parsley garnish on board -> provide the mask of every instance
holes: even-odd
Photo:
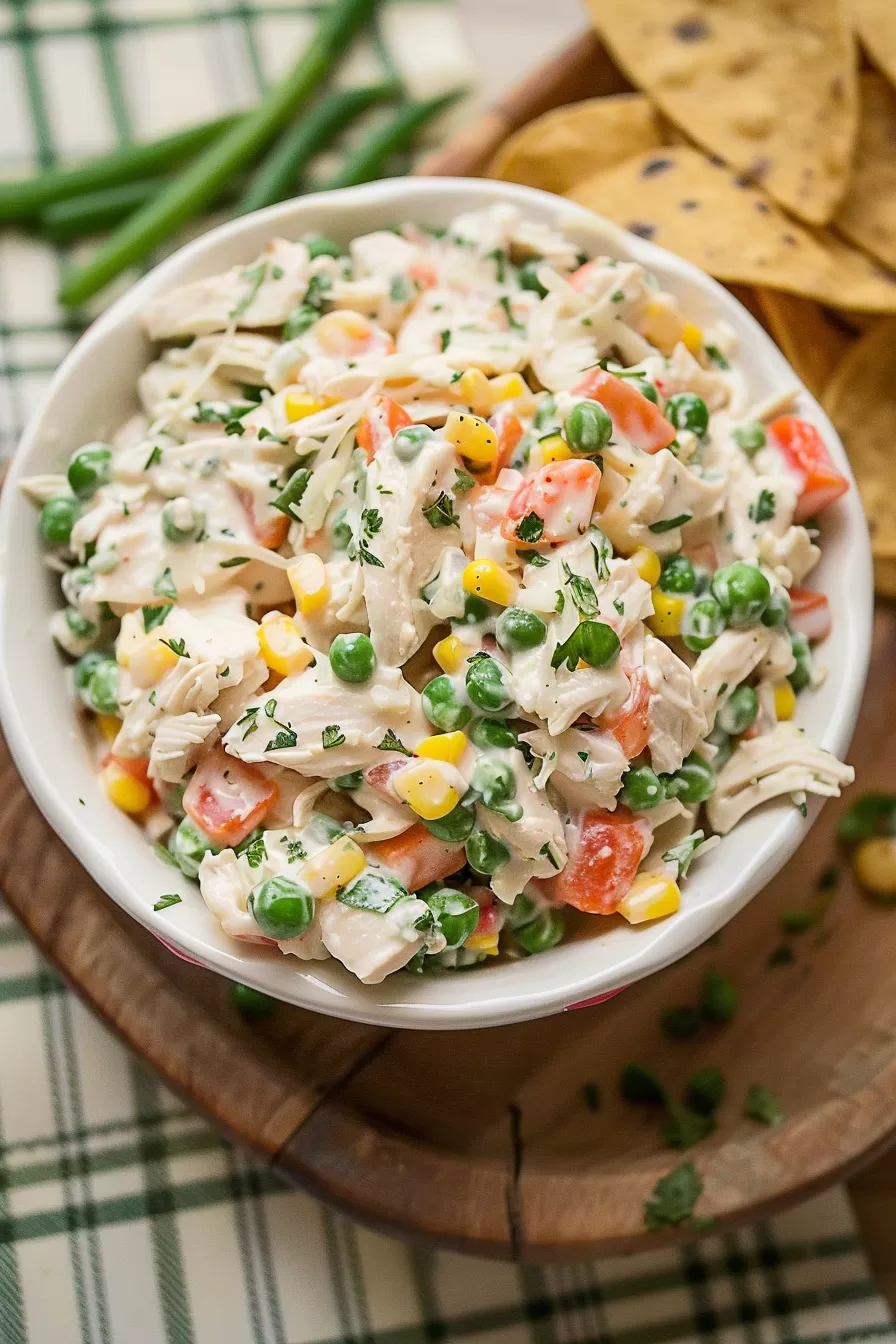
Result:
[[[413,752],[408,749],[391,729],[388,729],[383,739],[378,745],[378,749],[384,751],[396,751],[408,757],[413,757]]]
[[[454,509],[452,496],[442,491],[434,502],[422,508],[422,513],[431,527],[436,528],[444,528],[452,526],[460,526],[460,519]]]
[[[774,518],[776,509],[774,493],[767,489],[762,489],[754,503],[748,507],[748,518],[757,524],[768,521]]]
[[[582,615],[589,616],[596,614],[598,610],[598,604],[594,588],[590,580],[574,573],[570,568],[566,561],[562,561],[562,567],[565,577],[565,581],[569,588],[571,597],[577,609]]]
[[[329,749],[339,747],[345,743],[345,736],[339,725],[327,725],[322,731],[322,745],[324,749]]]
[[[167,616],[173,608],[171,604],[166,604],[159,606],[143,606],[141,609],[145,633],[149,633],[154,628],[163,623]]]
[[[159,898],[153,905],[153,911],[158,912],[182,902],[182,897],[176,893],[168,893]]]
[[[542,538],[544,531],[544,521],[536,512],[530,512],[519,522],[516,528],[516,536],[522,541],[528,544],[535,544]]]
[[[766,1087],[755,1084],[749,1088],[744,1102],[743,1113],[745,1117],[764,1124],[775,1127],[781,1125],[785,1118],[780,1102],[774,1093]]]
[[[692,1161],[686,1161],[657,1182],[652,1192],[653,1198],[644,1204],[644,1224],[648,1229],[655,1230],[665,1226],[677,1226],[692,1219],[693,1210],[703,1190],[703,1182]]]

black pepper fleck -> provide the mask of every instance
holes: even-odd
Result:
[[[709,34],[709,27],[703,19],[697,17],[680,21],[672,30],[677,40],[687,43],[697,42],[706,38]]]
[[[638,222],[632,222],[627,227],[630,232],[646,240],[652,239],[656,231],[655,226],[649,224]]]
[[[641,169],[641,175],[645,177],[650,177],[658,175],[668,170],[673,167],[673,161],[668,158],[654,158],[647,161]]]

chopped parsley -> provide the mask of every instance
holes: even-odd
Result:
[[[518,551],[518,557],[522,559],[526,564],[530,564],[536,568],[546,567],[549,563],[549,558],[535,551],[524,552]]]
[[[384,568],[383,562],[371,552],[365,541],[361,538],[357,544],[357,555],[361,562],[375,567]]]
[[[749,506],[748,513],[750,520],[756,523],[766,522],[774,518],[776,509],[775,502],[775,494],[767,489],[762,489],[754,503]]]
[[[562,561],[562,567],[565,578],[565,582],[569,589],[572,600],[580,614],[590,617],[598,612],[598,604],[594,588],[590,580],[574,573],[570,568],[566,561]]]
[[[555,610],[557,614],[562,614],[565,608],[565,596],[559,588],[556,592]]]
[[[154,851],[159,858],[169,865],[180,871],[178,862],[166,845],[159,841],[156,841],[153,846]]]
[[[698,1033],[702,1022],[701,1014],[695,1007],[688,1005],[682,1005],[668,1008],[662,1013],[660,1021],[662,1031],[671,1040],[683,1040],[691,1038]]]
[[[153,584],[153,591],[156,595],[174,600],[177,598],[177,589],[174,583],[172,572],[170,567],[166,567]]]
[[[290,729],[281,729],[271,741],[266,746],[264,751],[270,751],[288,749],[297,746],[297,736],[294,730]]]
[[[227,569],[249,563],[249,557],[241,556],[236,556],[224,561],[219,562],[219,567]]]
[[[782,944],[775,948],[768,957],[767,964],[770,969],[781,965],[786,965],[793,964],[796,959],[793,949],[787,944]]]
[[[670,519],[661,520],[649,525],[648,530],[656,534],[661,534],[685,525],[691,521],[693,517],[692,512],[685,512]]]
[[[645,1105],[663,1105],[666,1100],[666,1091],[653,1072],[644,1065],[637,1062],[630,1062],[621,1070],[619,1086],[622,1098],[634,1104]]]
[[[389,292],[390,298],[393,302],[400,303],[408,303],[414,296],[414,288],[406,277],[400,274],[396,274],[390,279]]]
[[[552,848],[550,842],[546,842],[539,850],[539,856],[545,858],[552,866],[558,872],[561,866],[557,860]]]
[[[383,739],[378,745],[378,749],[384,751],[396,751],[408,757],[412,757],[414,753],[408,749],[391,729],[388,729]]]
[[[282,279],[285,273],[283,268],[278,265],[272,266],[271,275],[272,280],[278,280]]]
[[[242,436],[245,432],[245,428],[238,419],[233,419],[226,422],[224,428],[226,435],[233,436]]]
[[[445,352],[450,344],[451,338],[451,333],[449,329],[446,329],[441,331],[439,335],[440,341],[440,351]]]
[[[674,1148],[688,1148],[710,1135],[717,1125],[712,1114],[703,1114],[688,1107],[675,1102],[668,1102],[666,1118],[662,1127],[662,1135],[667,1146]]]
[[[434,502],[422,508],[422,513],[431,527],[436,528],[444,528],[452,526],[460,527],[460,519],[453,506],[454,502],[452,496],[442,491]]]
[[[704,347],[707,355],[714,364],[719,368],[726,371],[730,369],[730,363],[722,353],[715,345],[708,344]]]
[[[367,536],[371,537],[381,530],[383,522],[382,515],[376,508],[363,508],[361,514],[361,520],[364,531]]]
[[[495,264],[496,277],[497,283],[502,284],[506,283],[506,271],[507,253],[502,249],[497,247],[490,252],[485,254],[485,259],[493,260]]]
[[[147,471],[156,465],[160,464],[162,459],[162,453],[160,445],[154,445],[144,465],[143,470]]]
[[[530,512],[517,524],[516,535],[520,540],[528,544],[536,543],[542,538],[544,531],[544,521],[536,512]]]
[[[290,863],[307,859],[307,852],[299,839],[285,840],[284,848],[287,856],[287,862]]]
[[[144,629],[147,634],[153,629],[163,623],[167,616],[173,608],[171,604],[166,604],[159,606],[143,606],[141,609]]]
[[[258,727],[257,719],[258,707],[256,706],[248,709],[244,715],[237,722],[236,726],[248,725],[242,736],[243,742],[252,733],[256,731]]]
[[[324,749],[329,749],[338,747],[344,744],[346,740],[345,736],[339,725],[327,725],[322,731],[322,745]]]
[[[692,1219],[693,1210],[703,1190],[703,1181],[691,1160],[683,1163],[657,1182],[652,1193],[652,1198],[644,1204],[644,1224],[651,1231],[667,1226],[677,1226]]]
[[[667,851],[662,856],[663,862],[677,864],[677,881],[685,877],[697,850],[704,841],[705,837],[703,830],[698,830]]]
[[[505,313],[508,323],[509,329],[523,332],[526,330],[525,325],[514,316],[511,306],[511,300],[509,296],[505,295],[500,298],[499,302]]]
[[[455,476],[454,489],[456,493],[464,493],[473,488],[476,483],[474,477],[459,468],[455,468]]]
[[[726,1023],[732,1020],[736,1013],[739,1001],[738,992],[729,978],[720,972],[708,970],[703,980],[701,1000],[701,1012],[707,1020],[717,1023]]]
[[[247,282],[247,290],[243,296],[228,315],[231,320],[237,320],[245,314],[257,295],[259,289],[265,278],[267,267],[267,263],[259,263],[256,267],[244,270],[240,277]]]
[[[605,534],[598,528],[592,527],[589,533],[594,559],[596,574],[599,581],[604,582],[608,581],[610,577],[608,562],[612,557],[612,546]]]
[[[623,301],[625,296],[623,290],[615,290],[611,295],[611,301],[614,303],[619,303]]]
[[[625,615],[625,605],[624,600],[620,598],[613,599],[614,608],[620,616]]]
[[[264,831],[257,831],[235,848],[235,853],[246,858],[250,868],[255,869],[261,866],[267,856]]]
[[[192,655],[187,651],[184,638],[176,639],[173,638],[168,640],[161,640],[161,643],[170,649],[177,657],[184,658],[188,658]]]
[[[582,1091],[584,1101],[587,1108],[591,1111],[597,1111],[600,1107],[601,1100],[599,1087],[595,1081],[588,1081],[583,1084]]]
[[[774,1092],[763,1086],[755,1084],[748,1089],[743,1106],[743,1113],[746,1118],[774,1127],[781,1125],[785,1118],[780,1102]]]
[[[176,893],[168,893],[159,898],[153,905],[153,911],[158,912],[180,903],[182,899],[180,895]]]
[[[790,934],[796,934],[810,930],[817,922],[817,917],[815,913],[807,909],[787,909],[782,912],[780,921],[783,932]]]

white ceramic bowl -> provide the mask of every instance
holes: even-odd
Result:
[[[138,319],[145,302],[178,285],[250,260],[272,236],[322,232],[342,240],[407,218],[442,227],[460,212],[511,202],[538,221],[564,220],[586,248],[636,260],[655,272],[699,324],[724,316],[740,337],[740,357],[756,398],[793,387],[796,375],[751,315],[721,286],[677,257],[547,193],[487,180],[406,178],[294,200],[221,226],[170,257],[109,308],[62,363],[12,462],[0,508],[0,712],[4,731],[24,780],[49,821],[92,876],[123,909],[175,948],[215,971],[306,1008],[344,1018],[408,1028],[476,1028],[543,1016],[620,989],[685,955],[726,923],[776,873],[804,837],[820,805],[811,800],[806,820],[788,803],[754,813],[694,868],[684,888],[681,912],[665,922],[634,928],[594,917],[594,939],[573,943],[520,962],[424,978],[396,974],[378,987],[364,987],[334,961],[305,963],[228,940],[205,907],[197,887],[158,859],[134,825],[101,796],[81,735],[61,659],[47,633],[47,618],[60,601],[57,580],[44,567],[34,508],[18,491],[23,476],[59,470],[75,446],[110,433],[135,406],[135,380],[151,355]],[[820,743],[841,756],[849,744],[864,684],[870,644],[872,583],[867,531],[856,488],[823,515],[823,560],[811,581],[830,598],[835,632],[823,650],[830,674],[820,690],[800,698],[798,721]],[[818,403],[803,389],[797,411],[819,427],[840,469],[850,475],[844,449]],[[162,892],[180,890],[183,902],[156,915],[151,908]]]

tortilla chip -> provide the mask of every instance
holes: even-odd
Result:
[[[829,221],[848,182],[857,124],[857,107],[854,45],[839,0],[650,0],[586,0],[596,27],[623,70],[691,138],[764,187],[775,200],[812,225]]]
[[[823,403],[842,438],[856,476],[869,525],[873,550],[876,557],[896,563],[896,450],[896,380],[894,376],[894,351],[896,347],[896,320],[890,319],[876,324],[852,345],[840,363],[823,398]]]
[[[872,60],[895,86],[896,84],[896,10],[892,0],[851,0],[850,5],[855,28]]]
[[[563,194],[587,176],[614,166],[635,154],[662,145],[664,140],[660,118],[650,102],[640,94],[628,93],[592,99],[554,109],[529,123],[505,142],[488,169],[489,176]]]
[[[581,184],[567,195],[635,233],[684,256],[720,280],[779,289],[831,305],[881,313],[896,313],[896,276],[882,270],[872,260],[830,232],[809,229],[783,214],[761,191],[694,149],[671,147],[638,156]]]
[[[855,164],[845,197],[833,219],[834,226],[852,241],[869,252],[887,266],[896,268],[896,91],[880,75],[865,73],[860,78],[860,120]],[[896,0],[892,1],[896,15]]]
[[[849,348],[855,335],[844,320],[811,300],[769,289],[760,289],[757,294],[765,326],[802,381],[814,395],[821,397],[828,386],[835,370]]]

